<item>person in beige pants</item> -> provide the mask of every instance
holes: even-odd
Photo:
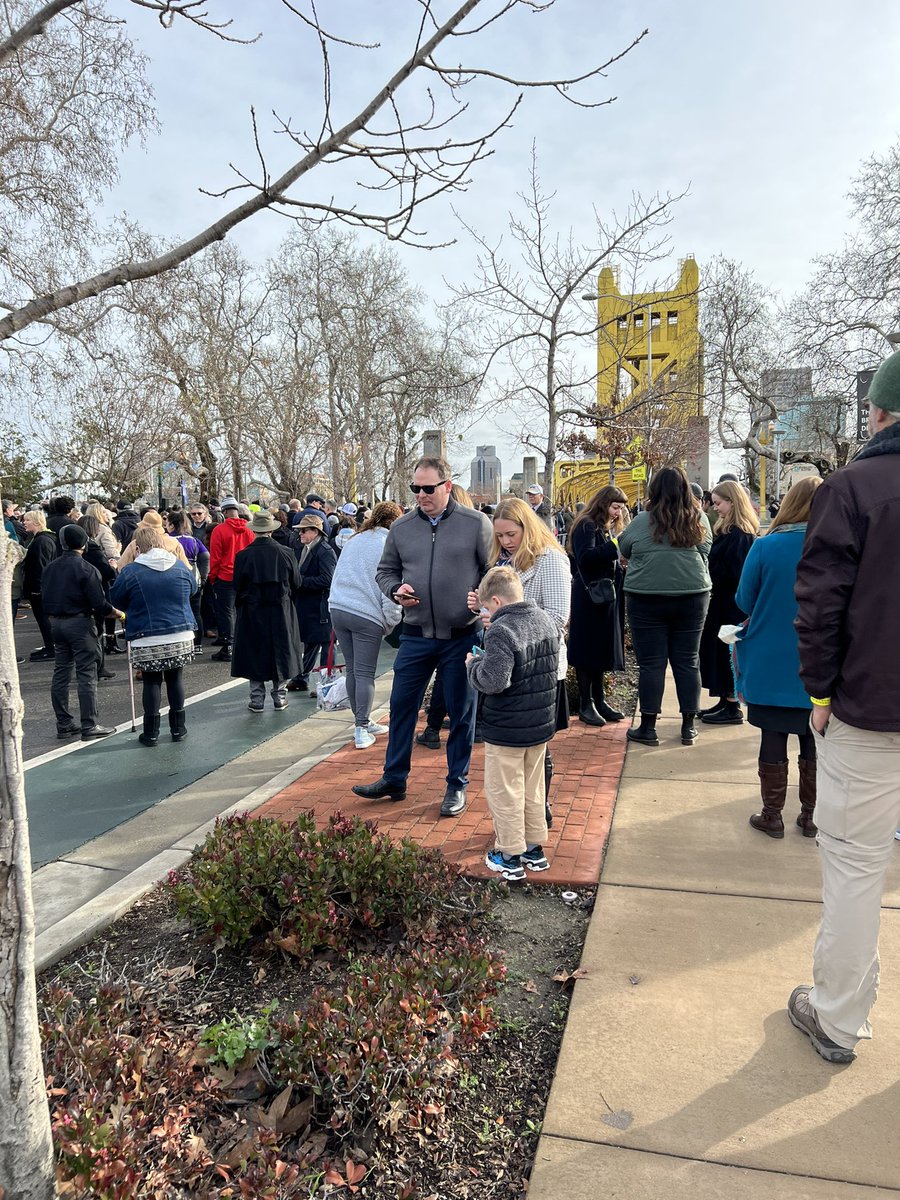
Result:
[[[466,667],[471,686],[484,696],[481,719],[485,750],[485,791],[494,826],[497,846],[486,855],[486,865],[510,883],[525,879],[525,868],[540,872],[550,867],[542,846],[548,835],[544,799],[544,761],[546,745],[556,729],[557,701],[556,681],[560,636],[558,623],[524,596],[522,580],[512,567],[495,567],[484,576],[477,594],[489,623],[485,631],[483,652],[477,647],[467,656]]]
[[[795,987],[787,1006],[790,1019],[826,1061],[845,1064],[855,1059],[857,1042],[872,1036],[869,1018],[879,983],[878,937],[882,894],[900,815],[900,653],[896,637],[900,577],[900,353],[896,353],[879,366],[868,393],[870,440],[849,465],[826,478],[814,497],[796,584],[800,675],[814,706],[811,720],[818,751],[818,801],[816,813],[823,888],[823,913],[814,951],[812,984]]]

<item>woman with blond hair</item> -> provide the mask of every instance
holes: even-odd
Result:
[[[165,681],[169,710],[169,723],[172,742],[180,742],[186,738],[183,668],[193,657],[195,622],[189,599],[198,586],[193,572],[166,547],[174,540],[152,525],[138,524],[128,549],[135,548],[135,559],[121,570],[110,590],[110,602],[127,613],[125,637],[129,645],[131,665],[141,670],[143,687],[143,730],[138,740],[145,746],[156,747],[159,738],[161,690]]]
[[[812,705],[799,676],[800,665],[797,634],[794,625],[797,609],[794,586],[813,498],[822,481],[819,477],[807,477],[792,485],[765,537],[757,539],[747,555],[736,596],[737,607],[750,618],[733,652],[737,694],[747,704],[747,721],[761,731],[758,767],[763,810],[749,818],[750,826],[778,840],[784,837],[783,813],[788,779],[788,739],[792,734],[799,740],[799,797],[801,810],[796,823],[805,837],[815,837],[817,830],[814,820],[816,800],[816,744],[809,723]]]
[[[711,725],[737,725],[743,723],[743,714],[735,693],[729,646],[719,640],[718,633],[723,625],[739,623],[744,617],[734,599],[745,561],[759,531],[759,521],[744,487],[738,482],[725,480],[719,482],[712,491],[712,499],[717,518],[713,530],[713,541],[708,560],[712,587],[709,606],[700,643],[700,666],[702,686],[708,689],[716,701],[714,705],[701,713],[701,721]]]
[[[571,571],[565,554],[551,530],[527,502],[515,497],[500,500],[493,513],[493,542],[488,562],[493,566],[509,566],[517,572],[523,585],[525,599],[531,601],[553,619],[559,631],[560,643],[557,673],[557,702],[555,731],[568,728],[569,712],[565,683],[568,666],[565,635],[569,620],[571,604]],[[548,743],[544,761],[546,800],[553,772],[553,762]],[[468,599],[471,611],[479,611],[481,607],[476,592],[471,592]],[[548,802],[546,814],[549,826],[552,820]],[[541,870],[545,868],[532,865],[532,869]]]
[[[345,675],[348,697],[354,716],[354,741],[356,748],[363,749],[374,743],[375,735],[387,732],[386,727],[371,722],[371,710],[374,700],[376,667],[382,639],[401,619],[402,609],[384,596],[374,580],[390,527],[404,513],[398,504],[383,501],[375,506],[360,530],[347,540],[337,562],[331,582],[329,603],[332,625],[345,662]]]
[[[620,488],[610,485],[600,489],[572,524],[568,538],[568,548],[573,566],[569,659],[575,670],[580,700],[578,718],[585,724],[601,727],[609,721],[622,721],[624,714],[607,704],[605,696],[605,673],[624,670],[624,628],[621,616],[623,574],[618,562],[617,537],[629,520],[627,496]],[[595,598],[600,581],[605,581],[603,602]]]

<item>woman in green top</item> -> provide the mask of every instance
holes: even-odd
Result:
[[[640,727],[628,731],[628,739],[650,745],[659,745],[655,724],[662,707],[667,662],[672,666],[682,719],[681,744],[692,745],[697,735],[694,720],[700,701],[699,644],[709,601],[711,584],[707,561],[712,539],[710,526],[692,493],[684,470],[666,467],[655,474],[650,483],[646,507],[619,536],[619,551],[626,570],[624,589],[633,645],[639,668]]]

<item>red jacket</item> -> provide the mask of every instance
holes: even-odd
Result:
[[[255,536],[245,521],[240,518],[230,518],[213,528],[210,536],[209,547],[210,552],[209,581],[219,580],[229,582],[233,581],[234,563],[236,554],[254,542]]]

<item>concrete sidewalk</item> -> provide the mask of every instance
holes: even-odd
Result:
[[[810,980],[812,946],[819,919],[817,846],[792,825],[799,807],[795,785],[789,789],[783,842],[753,832],[746,821],[760,807],[756,763],[758,732],[750,727],[704,728],[695,747],[681,748],[670,680],[659,749],[630,745],[582,965],[590,974],[577,983],[529,1190],[529,1200],[593,1200],[597,1197],[683,1200],[863,1200],[900,1194],[900,1139],[896,1134],[900,1094],[900,861],[892,868],[882,916],[883,987],[873,1015],[874,1040],[860,1045],[858,1061],[846,1068],[826,1064],[787,1019],[785,1004],[794,985]]]

